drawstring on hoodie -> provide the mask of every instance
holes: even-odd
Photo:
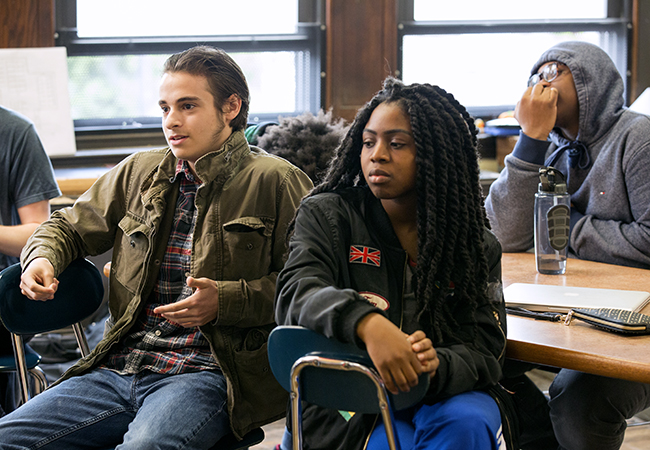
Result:
[[[590,156],[585,145],[580,140],[575,140],[555,150],[544,163],[545,166],[551,166],[555,167],[557,162],[564,152],[568,150],[568,157],[569,167],[572,169],[578,168],[583,169],[587,168],[591,163]],[[584,158],[585,162],[581,162]]]
[[[567,186],[569,185],[570,169],[580,168],[578,169],[586,169],[591,163],[590,155],[585,145],[580,140],[574,140],[565,145],[562,146],[554,151],[547,159],[544,164],[547,168],[548,166],[557,167],[556,164],[564,152],[567,152],[568,166],[566,172]]]

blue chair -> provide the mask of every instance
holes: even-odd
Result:
[[[48,301],[33,301],[23,295],[19,287],[21,272],[20,264],[15,264],[0,272],[0,319],[11,335],[14,352],[13,356],[2,355],[0,371],[17,371],[20,386],[22,403],[30,399],[28,373],[32,374],[36,379],[34,396],[47,387],[47,380],[37,366],[41,357],[27,345],[23,344],[22,335],[30,335],[47,332],[72,326],[82,357],[90,352],[81,321],[92,314],[100,305],[105,294],[100,274],[94,265],[86,259],[78,259],[70,264],[58,277],[59,285],[53,299]]]
[[[389,448],[393,450],[399,449],[399,442],[396,438],[393,411],[407,408],[416,404],[423,398],[429,388],[429,374],[420,375],[419,384],[408,392],[395,395],[387,392],[381,379],[367,353],[354,345],[342,343],[305,328],[294,326],[278,326],[270,333],[268,345],[269,359],[272,372],[284,389],[291,393],[291,417],[293,450],[302,450],[301,400],[326,408],[370,414],[381,414],[386,430]]]
[[[63,328],[72,325],[82,356],[86,356],[90,351],[80,322],[98,309],[105,294],[100,273],[92,263],[85,259],[79,259],[72,262],[58,277],[59,285],[53,300],[43,302],[30,300],[21,293],[20,285],[21,268],[19,264],[12,265],[0,273],[0,318],[5,326],[12,334],[15,352],[15,364],[11,364],[10,358],[0,358],[0,370],[18,371],[23,401],[28,401],[29,395],[27,372],[35,373],[30,369],[36,369],[40,356],[23,343],[21,335],[43,333]],[[233,434],[227,435],[217,443],[214,449],[225,450],[244,450],[263,441],[265,436],[263,429],[256,428],[245,435],[242,440],[237,440]],[[44,385],[35,390],[44,389],[47,385],[46,380]]]

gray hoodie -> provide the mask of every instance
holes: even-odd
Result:
[[[537,190],[539,168],[556,149],[568,145],[584,150],[574,168],[569,169],[568,152],[564,152],[554,166],[569,174],[569,191],[572,203],[570,249],[576,256],[583,259],[650,269],[650,117],[633,112],[624,107],[623,82],[613,62],[605,52],[596,46],[582,42],[563,42],[546,51],[532,68],[531,73],[536,73],[540,66],[550,61],[558,61],[568,66],[574,78],[579,104],[579,133],[573,144],[556,129],[549,136],[550,142],[533,139],[522,133],[512,153],[505,158],[505,168],[491,187],[486,202],[486,209],[494,231],[506,252],[526,251],[533,246],[534,195]]]

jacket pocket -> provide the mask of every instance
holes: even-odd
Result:
[[[223,225],[223,231],[226,254],[225,279],[238,279],[253,280],[269,273],[272,255],[272,239],[274,224],[274,220],[248,216],[228,222]]]
[[[267,344],[265,341],[260,348],[252,351],[234,351],[234,365],[233,370],[236,374],[236,396],[243,401],[236,402],[235,410],[239,410],[234,415],[241,417],[246,417],[250,422],[266,421],[270,418],[276,418],[284,414],[286,409],[288,394],[280,385],[273,375],[269,364],[267,350]]]
[[[118,225],[121,233],[121,238],[119,248],[114,253],[114,260],[112,264],[115,269],[115,279],[131,293],[137,292],[144,275],[144,266],[145,258],[149,250],[149,237],[151,233],[151,227],[129,216],[124,216]]]

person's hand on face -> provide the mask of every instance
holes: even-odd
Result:
[[[522,97],[516,106],[514,115],[521,127],[523,132],[530,138],[541,140],[546,140],[555,125],[557,117],[557,108],[558,90],[547,83],[540,82],[531,87],[527,88]]]

